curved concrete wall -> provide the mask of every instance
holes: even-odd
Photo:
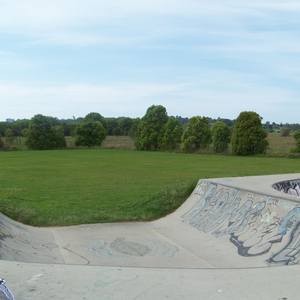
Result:
[[[13,260],[23,262],[100,265],[105,266],[118,266],[190,268],[224,268],[257,267],[298,264],[300,260],[300,207],[299,198],[276,191],[271,187],[276,182],[286,181],[290,176],[265,176],[263,177],[229,178],[223,179],[200,180],[194,191],[187,201],[174,213],[157,221],[145,223],[98,224],[53,228],[35,228],[17,223],[0,214],[0,258],[4,260]]]
[[[184,222],[205,233],[210,234],[217,238],[227,238],[234,246],[238,254],[245,257],[254,257],[263,256],[266,263],[270,265],[281,265],[298,264],[300,259],[300,205],[296,202],[276,197],[227,186],[207,180],[200,181],[195,191],[198,196],[198,200],[194,206],[183,216]]]

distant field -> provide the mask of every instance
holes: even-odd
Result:
[[[278,133],[269,133],[268,136],[269,148],[268,153],[271,154],[287,154],[289,153],[291,149],[296,147],[296,143],[294,138],[292,137],[294,136],[283,137]]]
[[[106,149],[135,149],[134,141],[131,137],[127,136],[107,136],[103,142],[101,146],[101,148]],[[18,137],[13,139],[9,139],[3,138],[4,142],[11,146],[12,147],[19,150],[26,150],[25,139],[24,137]],[[70,136],[66,136],[66,143],[68,148],[74,148],[75,144],[74,137]]]
[[[268,136],[269,145],[268,154],[271,155],[286,155],[290,153],[290,149],[296,146],[294,138],[291,136],[287,137],[283,137],[278,133],[269,133]],[[134,142],[132,138],[128,136],[107,136],[103,142],[101,148],[106,149],[121,149],[134,150],[135,148]],[[22,150],[26,149],[25,143],[25,139],[21,137],[17,137],[12,141],[7,141],[11,146],[17,149]],[[75,148],[74,138],[70,136],[71,137],[66,137],[67,147],[70,148]],[[205,152],[213,152],[212,146]]]
[[[29,224],[45,226],[52,225],[67,225],[85,223],[148,220],[160,217],[174,210],[185,200],[199,178],[268,174],[300,172],[300,162],[296,159],[256,157],[240,157],[234,156],[183,154],[118,150],[63,150],[59,151],[28,151],[0,152],[0,211],[19,221]]]

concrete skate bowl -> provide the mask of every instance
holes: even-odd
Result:
[[[298,264],[300,260],[300,204],[297,197],[277,191],[273,187],[274,183],[290,180],[291,175],[235,178],[201,180],[189,198],[179,209],[169,216],[153,222],[137,223],[99,224],[54,228],[35,228],[18,223],[0,214],[0,258],[5,260],[32,263],[124,267],[173,268],[248,268]]]
[[[293,195],[299,197],[300,197],[300,179],[296,179],[292,180],[282,181],[274,184],[273,187],[275,189],[281,192],[288,193],[286,194]]]

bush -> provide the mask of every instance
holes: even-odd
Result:
[[[64,148],[66,144],[62,128],[58,126],[53,125],[53,118],[48,117],[41,115],[35,115],[31,120],[30,125],[28,130],[26,144],[30,149],[39,150],[53,149]]]
[[[234,154],[241,155],[245,155],[258,154],[265,153],[266,149],[267,149],[268,143],[266,139],[267,135],[262,126],[261,122],[262,118],[258,114],[254,112],[242,112],[237,119],[233,130],[232,141],[232,150]]]
[[[294,150],[295,152],[300,153],[300,130],[296,131],[294,134],[294,138],[296,142],[296,148]]]
[[[174,150],[178,148],[180,144],[183,131],[183,128],[180,122],[174,117],[170,117],[164,128],[164,130],[161,144],[161,148],[165,150]]]
[[[79,146],[85,146],[89,147],[96,146],[100,146],[105,138],[106,136],[106,131],[104,127],[101,122],[97,121],[86,121],[79,125],[77,129],[76,136],[76,145]]]
[[[164,131],[164,127],[168,120],[168,116],[165,107],[160,105],[156,106],[154,105],[149,107],[145,115],[141,120],[138,126],[136,138],[136,146],[138,150],[156,150],[160,149],[162,141]]]
[[[207,148],[209,145],[211,141],[211,131],[210,131],[208,119],[204,117],[194,117],[189,120],[189,121],[186,128],[185,129],[182,138],[182,147],[183,151],[188,152],[194,152],[202,148]]]
[[[230,129],[224,122],[220,121],[218,121],[213,125],[212,132],[212,136],[213,148],[215,152],[220,153],[224,152],[228,149],[228,145],[230,142],[230,136],[231,134]]]
[[[288,128],[281,128],[280,132],[280,136],[285,137],[291,136],[290,135],[291,130]]]
[[[103,126],[105,129],[106,131],[107,129],[107,124],[105,118],[100,114],[96,112],[92,112],[88,114],[87,114],[84,119],[84,122],[100,122]]]

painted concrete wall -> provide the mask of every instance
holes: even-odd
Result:
[[[239,255],[246,257],[253,257],[267,255],[266,262],[269,265],[283,265],[298,264],[300,260],[300,205],[296,202],[230,187],[215,183],[208,180],[200,181],[195,191],[199,199],[196,203],[188,212],[183,215],[184,222],[205,233],[210,234],[217,238],[227,238],[235,247]]]
[[[299,264],[300,260],[300,203],[299,198],[276,191],[271,187],[277,182],[282,182],[285,177],[265,176],[259,177],[201,180],[188,200],[174,213],[157,221],[145,223],[96,224],[55,228],[35,228],[17,223],[0,214],[0,259],[4,260],[24,262],[35,262],[47,264],[82,264],[103,266],[185,268],[227,268],[256,267]]]
[[[275,189],[281,192],[282,192],[299,197],[300,197],[300,180],[298,179],[294,180],[292,180],[282,181],[274,184],[273,187]]]

